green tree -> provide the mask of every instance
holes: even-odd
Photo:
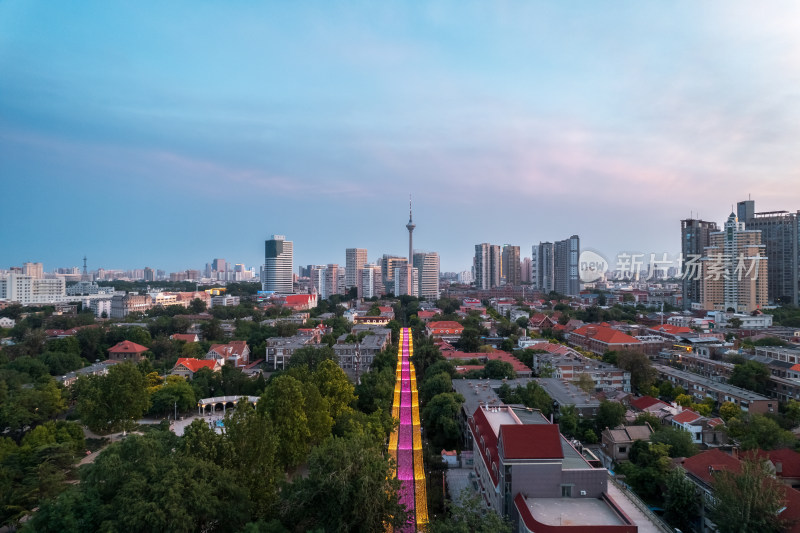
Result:
[[[697,518],[699,513],[697,492],[694,483],[688,480],[681,469],[675,468],[667,474],[665,482],[666,489],[665,494],[665,519],[672,525],[677,527],[682,531],[691,531],[691,525]]]
[[[334,421],[343,413],[349,410],[355,405],[356,399],[354,393],[354,386],[347,376],[334,360],[330,359],[323,359],[318,365],[312,376],[312,381],[328,404],[330,416]]]
[[[726,422],[733,418],[741,417],[742,413],[741,408],[735,404],[731,402],[725,402],[720,406],[719,411],[720,417]]]
[[[43,503],[39,511],[34,514],[29,527],[36,532],[78,533],[88,531],[167,531],[181,533],[200,531],[234,532],[242,528],[248,518],[248,500],[246,492],[232,473],[212,463],[182,454],[173,453],[172,449],[178,447],[177,438],[159,430],[142,437],[134,435],[121,442],[112,444],[92,463],[81,470],[81,483],[63,493],[56,499]]]
[[[273,380],[259,401],[258,408],[267,414],[278,443],[277,456],[280,465],[285,468],[293,468],[303,461],[308,455],[311,434],[304,406],[303,386],[301,382],[289,375],[282,375]]]
[[[762,394],[766,392],[767,386],[770,376],[770,372],[766,365],[758,362],[749,360],[741,364],[736,364],[728,381],[732,385],[743,388]]]
[[[744,450],[760,449],[768,450],[796,446],[797,440],[791,432],[781,428],[775,420],[766,416],[758,414],[748,414],[741,417],[733,418],[728,421],[726,425],[728,436],[737,441]]]
[[[330,438],[313,450],[308,462],[308,476],[295,482],[282,495],[285,501],[281,506],[288,522],[296,524],[295,530],[321,530],[331,532],[366,532],[383,531],[387,525],[399,528],[407,521],[407,515],[398,500],[399,481],[394,479],[390,464],[383,452],[382,445],[364,436],[348,438]]]
[[[516,374],[511,364],[507,362],[495,359],[488,361],[485,366],[485,374],[488,379],[516,378]]]
[[[234,473],[248,491],[249,500],[253,507],[253,514],[258,518],[267,518],[277,498],[277,485],[282,476],[278,461],[278,438],[265,412],[254,408],[251,403],[242,399],[233,411],[228,413],[225,420],[225,434],[222,442],[225,455],[223,464]]]
[[[151,412],[164,415],[173,413],[176,410],[181,413],[185,412],[194,407],[197,401],[194,390],[189,383],[182,379],[159,387],[151,396]]]
[[[434,397],[439,394],[451,392],[453,389],[450,375],[446,372],[443,372],[426,378],[419,390],[419,398],[423,405],[424,405]]]
[[[509,521],[502,518],[496,513],[485,511],[480,495],[466,487],[460,495],[459,502],[451,508],[450,516],[432,520],[427,531],[431,533],[512,533],[512,525]]]
[[[588,394],[595,392],[595,383],[589,374],[585,372],[581,372],[578,376],[574,383],[583,391]]]
[[[452,449],[458,447],[461,434],[458,419],[459,414],[464,397],[457,393],[444,393],[434,396],[423,408],[423,416],[430,441],[437,449]]]
[[[106,376],[91,376],[79,378],[73,387],[77,403],[77,409],[82,421],[94,432],[107,432],[121,429],[128,430],[132,429],[133,425],[147,410],[149,403],[146,378],[132,363],[121,363],[111,366]]]
[[[321,363],[327,360],[335,362],[338,360],[333,349],[327,345],[320,348],[312,346],[307,346],[297,350],[293,353],[288,366],[291,367],[307,366],[310,371],[314,372]]]
[[[220,319],[214,318],[213,319],[203,323],[200,328],[201,330],[203,339],[207,341],[219,341],[224,339],[225,335],[221,327]]]
[[[642,352],[631,350],[622,350],[617,355],[617,366],[622,369],[629,371],[631,374],[631,383],[635,389],[642,391],[647,390],[655,381],[656,375],[649,358]]]
[[[477,352],[481,345],[480,333],[477,329],[469,327],[465,327],[459,339],[458,346],[461,350],[467,353],[473,353]]]
[[[728,320],[728,327],[732,328],[733,329],[737,329],[741,328],[742,324],[742,320],[736,317],[734,317]]]
[[[741,472],[733,472],[725,470],[715,473],[713,483],[715,505],[711,512],[711,517],[721,533],[743,533],[756,531],[766,533],[783,531],[787,523],[781,516],[781,509],[784,505],[785,487],[773,477],[765,461],[755,458],[747,458],[741,462]]]
[[[613,428],[619,425],[623,422],[626,410],[623,404],[606,400],[601,401],[595,421],[596,428],[601,432],[606,428]]]
[[[651,442],[665,444],[669,446],[669,453],[670,457],[690,457],[696,454],[698,451],[697,445],[693,443],[691,433],[678,428],[670,427],[664,427],[657,430],[651,437]]]
[[[661,422],[659,418],[652,414],[648,412],[644,412],[639,414],[638,414],[634,422],[634,425],[640,425],[649,424],[651,428],[655,431],[661,426]]]
[[[675,398],[675,402],[682,406],[687,407],[691,406],[693,403],[693,398],[690,396],[686,394],[680,394]]]
[[[207,309],[207,303],[199,298],[194,298],[190,303],[190,310],[194,313],[198,314],[203,312]]]
[[[578,424],[579,420],[577,409],[574,405],[564,405],[560,407],[559,414],[559,426],[562,433],[566,436],[571,438],[577,435]]]

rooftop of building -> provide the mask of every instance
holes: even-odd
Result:
[[[142,353],[148,351],[147,347],[140,345],[131,341],[126,340],[120,342],[114,346],[108,349],[108,353],[126,353],[135,354]]]
[[[608,344],[639,344],[639,340],[629,335],[611,327],[605,322],[600,324],[587,324],[573,331],[573,334],[593,339]]]
[[[566,498],[526,498],[525,502],[534,518],[542,524],[553,526],[604,526],[627,525],[621,519],[618,513],[604,500],[596,498]]]
[[[761,395],[754,392],[710,379],[693,373],[687,372],[670,367],[658,364],[653,364],[653,367],[659,372],[677,377],[686,381],[698,384],[708,389],[717,390],[727,394],[736,396],[749,401],[770,400],[765,396]]]
[[[587,408],[599,407],[600,403],[596,398],[586,393],[581,389],[573,384],[557,378],[537,378],[536,380],[543,389],[547,392],[550,397],[560,405],[575,405],[578,409]]]

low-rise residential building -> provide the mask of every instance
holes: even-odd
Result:
[[[15,325],[15,320],[5,317],[0,317],[0,327],[5,328],[13,328]]]
[[[109,359],[115,361],[129,361],[138,362],[144,359],[145,355],[144,355],[149,349],[146,347],[130,341],[125,340],[108,349]]]
[[[250,351],[246,341],[232,341],[226,344],[218,344],[212,345],[207,354],[205,359],[212,359],[217,360],[222,364],[230,364],[236,367],[245,367],[249,362]]]
[[[193,358],[179,358],[172,370],[172,374],[179,375],[187,379],[193,379],[194,374],[203,368],[207,368],[214,372],[220,371],[222,365],[218,359],[202,359],[204,360]]]
[[[614,391],[631,392],[631,378],[630,373],[607,363],[586,357],[573,349],[563,345],[548,343],[540,343],[531,347],[532,366],[538,375],[553,377],[564,380],[571,381],[578,379],[581,374],[587,374],[595,384],[594,391]]]
[[[386,349],[391,342],[391,330],[387,328],[373,327],[366,329],[363,325],[361,329],[354,327],[355,332],[351,330],[351,335],[358,335],[359,330],[368,332],[359,343],[347,342],[348,335],[344,334],[339,337],[333,347],[338,358],[339,366],[351,377],[362,374],[370,369],[375,355]]]
[[[294,352],[299,349],[308,346],[319,346],[319,342],[317,337],[313,335],[296,335],[293,337],[274,337],[266,340],[266,367],[270,367],[274,370],[282,370],[286,368]]]
[[[151,296],[128,293],[126,294],[117,294],[112,297],[111,304],[111,318],[126,318],[130,313],[135,312],[143,313],[151,309],[153,305]]]
[[[611,462],[618,462],[628,460],[630,451],[634,442],[638,440],[649,441],[654,429],[648,424],[643,425],[623,426],[616,428],[607,428],[602,431],[601,436],[601,450]]]
[[[642,341],[632,336],[615,329],[606,324],[589,324],[568,333],[567,338],[569,344],[599,355],[603,355],[606,351],[612,351],[631,350],[642,351]]]
[[[235,296],[227,295],[221,294],[223,295],[212,296],[210,301],[211,307],[228,306],[238,306],[240,303],[240,296]]]
[[[712,398],[719,405],[725,402],[731,402],[740,407],[743,411],[762,414],[769,413],[776,413],[778,409],[778,401],[745,389],[737,387],[709,378],[660,364],[654,364],[653,368],[658,372],[660,378],[670,381],[675,386],[681,386],[687,393],[700,402],[707,397]]]
[[[436,340],[444,340],[451,343],[453,342],[457,342],[464,330],[463,326],[457,322],[453,321],[437,321],[435,322],[429,322],[426,327],[426,331],[427,335],[432,337]]]

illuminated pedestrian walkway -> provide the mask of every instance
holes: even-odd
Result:
[[[423,465],[418,397],[415,372],[414,367],[410,360],[413,353],[412,335],[410,328],[402,328],[400,334],[399,349],[392,412],[393,417],[400,420],[400,424],[390,436],[389,452],[397,463],[396,477],[401,481],[400,503],[406,506],[410,515],[408,525],[402,531],[415,531],[423,529],[428,522],[426,483]]]

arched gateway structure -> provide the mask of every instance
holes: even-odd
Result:
[[[245,399],[255,406],[257,404],[259,397],[257,396],[223,396],[219,397],[205,398],[198,401],[198,414],[202,415],[206,414],[206,409],[210,407],[211,414],[216,411],[217,407],[222,406],[223,414],[225,414],[228,406],[235,407],[237,402],[243,399]]]
[[[412,335],[410,328],[403,328],[400,333],[400,344],[396,374],[396,381],[392,411],[393,417],[400,420],[400,424],[391,435],[388,450],[397,463],[397,477],[401,482],[400,503],[405,505],[410,514],[409,523],[400,531],[409,532],[423,529],[428,522],[426,486],[426,481],[424,472],[417,387],[414,367],[410,360],[413,353]]]

